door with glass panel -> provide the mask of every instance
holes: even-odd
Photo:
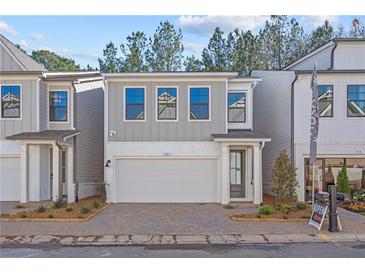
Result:
[[[245,151],[232,150],[231,152],[230,150],[230,197],[233,198],[244,198],[245,196],[245,180],[244,167]]]

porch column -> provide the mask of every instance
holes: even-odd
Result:
[[[67,152],[67,197],[67,202],[70,203],[74,202],[75,200],[74,181],[74,156],[73,158],[74,152],[74,147],[72,146],[73,147],[68,147]]]
[[[27,203],[28,201],[28,193],[29,189],[28,182],[28,165],[27,161],[28,155],[28,148],[27,144],[24,143],[20,145],[20,202],[23,203]]]
[[[59,170],[60,166],[59,162],[60,156],[60,150],[58,146],[55,143],[51,146],[53,146],[53,165],[52,169],[53,173],[52,190],[52,196],[53,201],[55,201],[60,198],[60,181]]]
[[[222,192],[221,203],[224,204],[228,204],[230,201],[230,191],[229,186],[230,188],[229,179],[229,146],[226,144],[221,143],[221,161],[222,165],[221,172],[222,176],[221,183],[222,189],[221,194]]]
[[[254,169],[253,173],[254,191],[254,204],[259,205],[262,203],[262,172],[261,168],[262,154],[261,149],[259,145],[254,145],[253,148],[253,165]]]

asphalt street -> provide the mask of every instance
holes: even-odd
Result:
[[[47,245],[15,247],[4,247],[0,249],[0,257],[5,258],[86,258],[101,258],[105,257],[118,258],[204,258],[212,257],[233,258],[365,258],[365,242],[343,242],[329,243],[298,243],[276,244],[254,244],[232,245],[185,245],[167,246],[157,245],[135,246],[93,246],[71,247],[51,246]]]

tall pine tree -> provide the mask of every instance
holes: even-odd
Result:
[[[144,32],[136,31],[138,32],[132,32],[132,34],[127,37],[127,44],[121,44],[122,59],[121,64],[121,70],[125,72],[143,72],[148,71],[148,67],[146,59],[147,43],[147,38]]]
[[[120,72],[121,68],[120,67],[120,60],[118,56],[118,50],[116,46],[115,46],[113,42],[109,42],[106,46],[106,47],[103,51],[103,59],[98,58],[100,70],[102,72]]]

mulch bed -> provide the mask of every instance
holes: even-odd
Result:
[[[82,199],[77,203],[66,204],[61,208],[54,208],[51,206],[46,208],[45,212],[27,211],[21,211],[14,214],[3,214],[0,216],[0,220],[11,220],[22,219],[26,220],[37,219],[59,220],[74,219],[88,219],[88,217],[92,216],[104,209],[106,203],[95,197],[87,197],[89,198]],[[96,209],[94,205],[96,201],[100,205]]]
[[[365,216],[365,202],[363,201],[358,201],[356,202],[345,202],[338,205],[340,207],[353,212],[361,214]]]

